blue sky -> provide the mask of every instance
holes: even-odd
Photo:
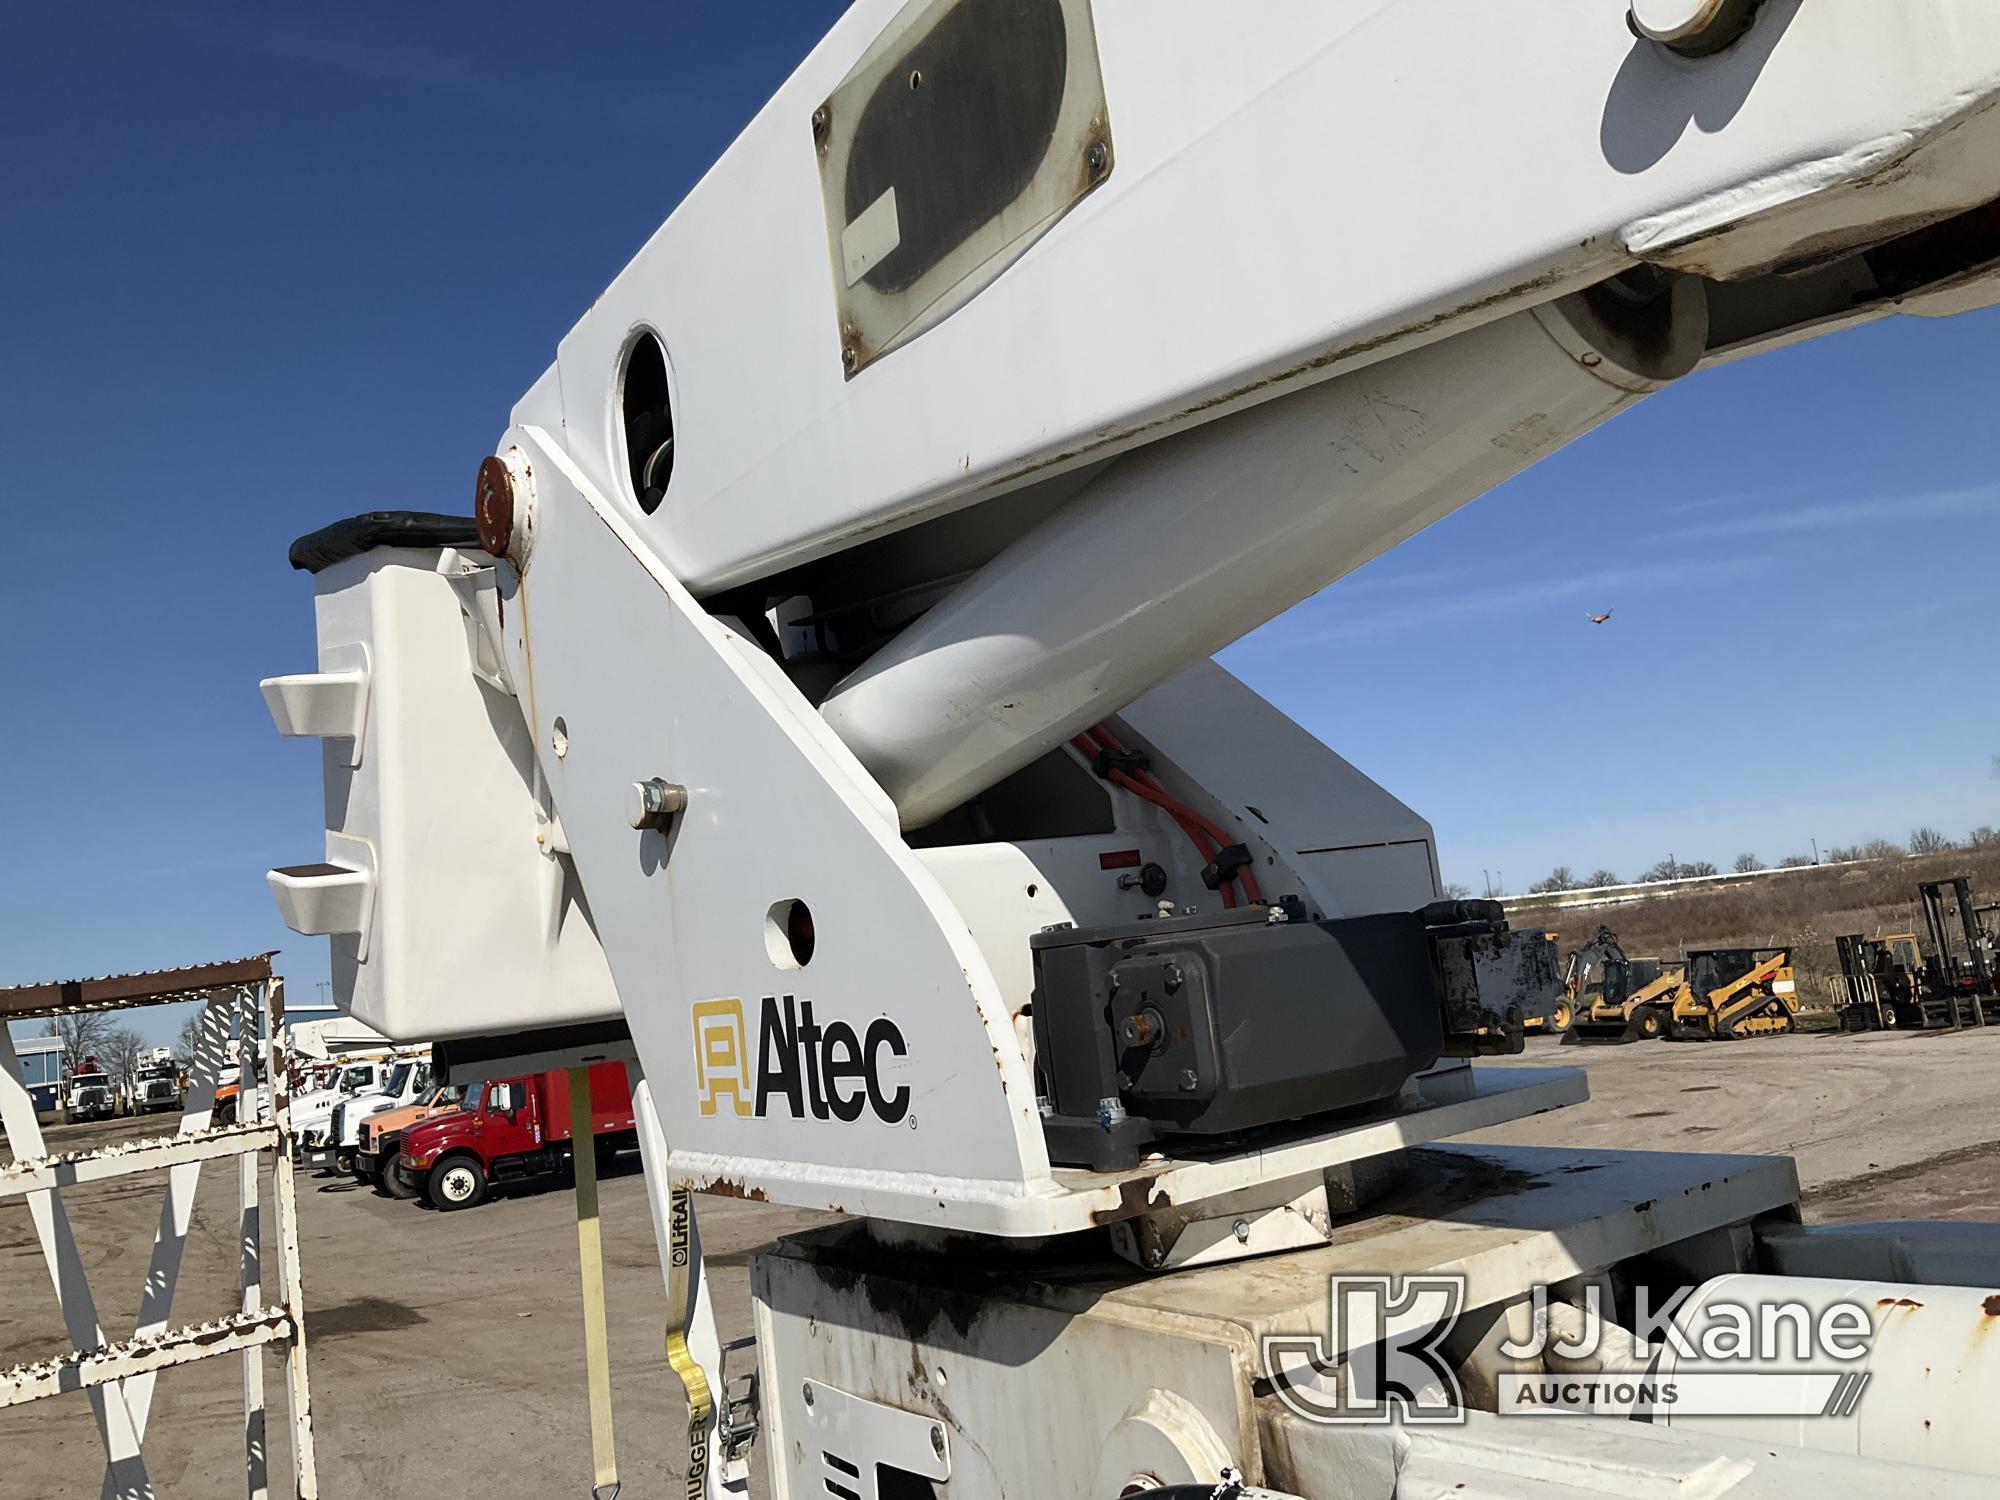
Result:
[[[831,21],[834,4],[598,6],[566,17],[544,6],[0,3],[0,382],[10,443],[0,482],[11,564],[0,604],[10,847],[0,866],[0,983],[174,964],[279,947],[295,1001],[313,999],[326,955],[279,924],[262,871],[320,854],[317,754],[271,730],[255,682],[312,662],[309,587],[283,560],[291,537],[362,508],[467,508],[473,469],[556,341]],[[1232,648],[1229,666],[1434,821],[1448,878],[1524,885],[1557,862],[1632,872],[1672,851],[1687,859],[1782,855],[1935,823],[1953,834],[2000,817],[1989,607],[2000,546],[2000,323],[1990,313],[1935,325],[1903,320],[1715,372],[1653,401]]]

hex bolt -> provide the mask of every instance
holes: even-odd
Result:
[[[944,1457],[946,1442],[944,1430],[940,1425],[933,1424],[930,1431],[931,1443],[934,1451],[940,1458]]]
[[[802,1388],[802,1396],[804,1404],[809,1408],[813,1406],[815,1401],[813,1386],[811,1381],[806,1381]]]
[[[813,136],[816,142],[824,142],[828,132],[829,120],[829,114],[826,106],[822,105],[814,111],[811,117],[811,127]]]
[[[686,788],[657,777],[633,782],[628,808],[629,824],[635,829],[665,829],[674,817],[687,806]]]
[[[1086,162],[1092,177],[1102,177],[1108,170],[1110,163],[1110,151],[1107,143],[1102,140],[1095,140],[1087,147]]]
[[[1239,1218],[1232,1223],[1232,1231],[1236,1239],[1241,1243],[1247,1243],[1250,1236],[1250,1226],[1247,1220]]]
[[[1163,1033],[1162,1019],[1156,1011],[1146,1008],[1126,1016],[1119,1022],[1119,1037],[1127,1048],[1147,1047],[1156,1043]]]
[[[1654,42],[1684,56],[1699,57],[1718,52],[1738,39],[1749,27],[1762,0],[1629,0],[1628,26],[1635,35]]]
[[[1194,1069],[1184,1069],[1180,1075],[1180,1086],[1183,1091],[1194,1091],[1198,1086],[1198,1077]]]

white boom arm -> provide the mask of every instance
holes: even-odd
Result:
[[[1518,1038],[1522,999],[1453,1011],[1453,954],[1478,971],[1510,944],[1491,913],[1439,904],[1435,847],[1425,822],[1205,660],[1219,648],[1665,385],[1719,362],[1896,312],[1945,315],[2000,299],[2000,7],[1981,0],[1447,0],[1308,0],[1234,7],[1183,0],[858,0],[564,339],[479,472],[475,527],[437,517],[366,517],[300,541],[293,560],[317,573],[319,670],[265,684],[280,729],[328,740],[326,857],[271,875],[289,922],[332,937],[340,1003],[392,1037],[437,1037],[488,1069],[626,1050],[644,1065],[672,1182],[954,1231],[1027,1239],[1114,1224],[1127,1258],[1156,1267],[1325,1240],[1328,1172],[1584,1095],[1576,1074],[1431,1066]],[[1094,995],[1095,1041],[1052,1043],[1057,992]],[[1138,971],[1100,972],[1106,952],[1146,958],[1147,1007],[1113,1015]],[[1713,1213],[1725,1229],[1789,1204],[1783,1186]],[[1331,993],[1368,1001],[1322,1023]],[[1259,968],[1282,949],[1309,970]]]

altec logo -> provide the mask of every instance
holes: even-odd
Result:
[[[767,1117],[776,1101],[793,1117],[852,1122],[871,1112],[884,1123],[897,1124],[907,1117],[912,1093],[907,1085],[889,1086],[884,1077],[887,1063],[908,1056],[908,1046],[898,1026],[886,1017],[877,1017],[862,1031],[843,1019],[821,1024],[815,1016],[812,1001],[788,996],[762,998],[752,1086],[743,1001],[735,997],[696,1002],[691,1013],[699,1113],[713,1117],[726,1099],[731,1113],[741,1117]]]

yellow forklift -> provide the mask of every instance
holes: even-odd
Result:
[[[1673,1040],[1730,1040],[1781,1034],[1793,1030],[1799,1006],[1796,978],[1788,948],[1698,950],[1687,954],[1684,974],[1673,999],[1668,1037]]]
[[[1845,995],[1839,1013],[1842,1031],[1887,1030],[1923,1026],[1924,1014],[1921,1002],[1924,964],[1917,936],[1906,932],[1871,938],[1858,934],[1836,937],[1835,942]]]

